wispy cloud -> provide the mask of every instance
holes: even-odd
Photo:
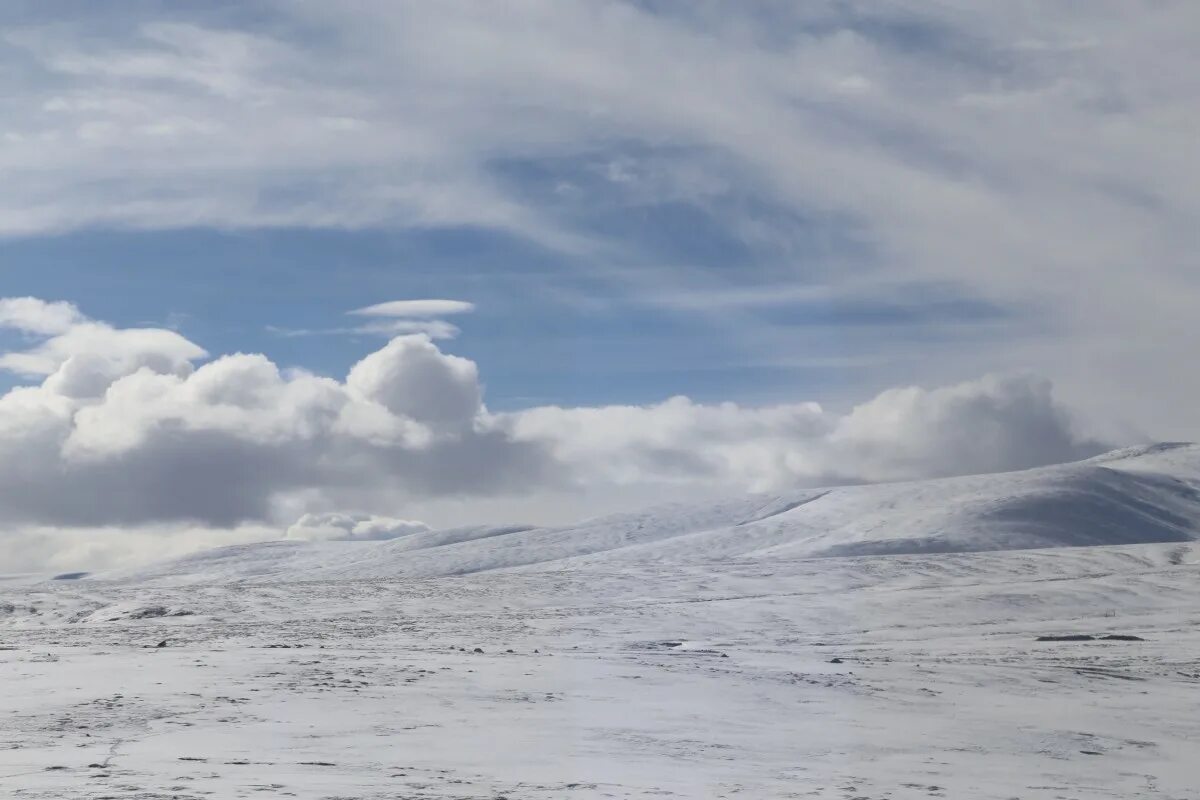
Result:
[[[411,299],[385,302],[349,311],[347,315],[372,318],[367,322],[360,325],[312,329],[286,328],[268,325],[267,330],[274,334],[290,338],[312,336],[337,335],[367,335],[387,337],[410,334],[422,334],[434,339],[453,339],[460,333],[460,329],[451,323],[435,317],[472,313],[476,308],[473,303],[459,300],[433,299]]]
[[[0,236],[30,236],[79,228],[456,227],[499,230],[561,255],[563,267],[607,280],[634,299],[662,297],[676,313],[706,314],[752,353],[771,346],[785,356],[795,333],[762,316],[754,291],[842,296],[845,286],[876,279],[897,286],[948,286],[965,299],[1019,312],[1053,330],[1020,354],[1021,361],[1059,376],[1071,396],[1102,412],[1118,392],[1132,415],[1164,424],[1172,434],[1196,429],[1190,398],[1200,392],[1200,375],[1179,374],[1200,343],[1192,318],[1200,300],[1200,272],[1193,264],[1200,204],[1200,160],[1192,156],[1200,106],[1193,51],[1200,18],[1196,4],[1101,0],[1018,11],[1009,3],[642,4],[615,0],[558,0],[507,5],[369,0],[351,5],[263,3],[252,18],[133,5],[54,25],[7,11],[0,118]],[[962,347],[953,356],[960,367],[995,366],[1016,356],[998,335],[992,348]],[[673,288],[723,284],[729,303],[680,296]],[[1115,332],[1122,345],[1093,366],[1091,342]],[[1137,374],[1139,384],[1163,389],[1125,393],[1110,375]]]
[[[398,300],[381,303],[353,310],[347,313],[359,316],[412,318],[435,317],[469,313],[475,311],[475,304],[466,301],[438,299],[414,299],[412,300]]]
[[[435,339],[453,339],[461,332],[457,326],[442,320],[407,320],[399,319],[348,327],[315,328],[289,328],[267,325],[266,330],[273,334],[288,338],[324,336],[365,335],[387,337],[409,334],[423,334]]]

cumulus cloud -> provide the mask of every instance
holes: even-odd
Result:
[[[0,518],[32,524],[75,525],[142,524],[155,521],[189,521],[222,526],[276,518],[276,510],[307,495],[326,505],[363,498],[380,507],[412,496],[485,495],[547,480],[548,460],[540,443],[514,439],[490,423],[474,363],[442,352],[424,335],[399,336],[355,365],[344,382],[296,370],[281,370],[265,356],[237,353],[200,363],[205,351],[172,331],[118,329],[80,317],[68,328],[31,348],[46,360],[37,373],[47,373],[40,384],[16,387],[0,398]]]
[[[279,367],[264,355],[237,353],[208,359],[204,350],[171,330],[115,328],[87,318],[72,306],[0,301],[9,321],[34,338],[28,351],[43,360],[35,370],[4,355],[0,363],[42,382],[15,387],[0,397],[0,522],[12,530],[72,531],[71,552],[83,553],[77,532],[164,525],[211,542],[222,531],[270,529],[294,539],[380,539],[425,530],[427,525],[394,517],[396,508],[418,508],[440,499],[541,498],[578,492],[614,497],[630,487],[657,496],[778,489],[825,483],[891,480],[1019,468],[1091,455],[1104,447],[1081,436],[1045,381],[1020,376],[990,377],[939,389],[891,389],[841,415],[809,402],[760,407],[696,403],[683,396],[646,406],[542,407],[495,415],[487,409],[476,363],[444,352],[427,335],[399,335],[352,366],[344,380]],[[540,522],[536,503],[522,511]]]
[[[1105,444],[1080,436],[1068,411],[1054,400],[1050,381],[1028,376],[987,376],[980,380],[928,390],[917,387],[889,389],[840,418],[827,439],[847,474],[873,481],[1013,470],[1089,457],[1107,449]]]
[[[655,405],[582,408],[540,407],[502,417],[517,438],[546,442],[576,478],[589,484],[692,483],[732,486],[761,492],[799,485],[887,481],[1009,470],[1078,459],[1102,452],[1107,446],[1079,435],[1068,412],[1054,401],[1047,381],[1025,376],[988,376],[976,381],[930,390],[913,387],[889,390],[841,415],[827,411],[814,402],[748,408],[731,402],[705,406],[679,396]]]
[[[425,336],[396,337],[382,349],[365,357],[352,368],[347,378],[347,387],[398,415],[425,423],[456,427],[468,425],[476,418],[482,407],[482,397],[476,365],[467,359],[445,355]]]
[[[84,317],[74,305],[65,301],[48,302],[32,297],[0,298],[0,326],[37,334],[55,334],[62,333],[84,321]]]
[[[405,520],[360,513],[327,512],[315,514],[305,514],[287,529],[285,538],[305,540],[373,541],[386,540],[430,530],[430,526],[422,522]]]
[[[49,388],[56,393],[70,397],[93,397],[101,395],[114,380],[144,367],[158,373],[186,374],[192,370],[192,362],[207,355],[204,350],[173,331],[154,328],[116,329],[109,325],[87,319],[74,305],[62,301],[50,303],[33,297],[0,299],[0,327],[14,328],[28,335],[47,337],[29,349],[0,354],[0,368],[27,377],[49,376]]]

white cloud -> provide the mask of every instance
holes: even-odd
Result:
[[[476,363],[441,351],[426,335],[398,336],[351,367],[344,381],[281,368],[263,355],[236,353],[207,360],[204,350],[174,332],[158,329],[117,329],[71,310],[22,302],[25,331],[42,331],[30,349],[46,362],[31,374],[40,384],[19,386],[0,396],[0,524],[21,555],[0,570],[21,568],[42,552],[44,564],[64,564],[54,542],[80,558],[91,552],[102,562],[133,556],[118,542],[122,528],[157,552],[178,552],[184,545],[148,534],[152,525],[204,543],[284,535],[294,538],[389,538],[425,528],[395,515],[398,509],[429,519],[426,511],[457,503],[457,514],[433,516],[432,522],[507,522],[483,516],[488,508],[516,509],[536,522],[577,504],[579,493],[618,506],[624,502],[843,482],[889,480],[1007,469],[1083,457],[1104,448],[1077,433],[1070,415],[1053,400],[1048,383],[1026,377],[991,377],[946,388],[889,390],[841,415],[807,402],[753,408],[730,403],[706,405],[679,396],[651,406],[543,407],[502,414],[487,411]],[[79,537],[92,528],[105,544],[97,550]],[[45,308],[58,308],[58,322],[43,324]]]
[[[220,529],[200,526],[155,524],[141,527],[62,527],[46,526],[8,527],[3,534],[3,556],[0,560],[0,574],[32,573],[42,575],[71,572],[98,572],[113,568],[125,568],[147,564],[162,559],[182,556],[203,549],[265,541],[279,538],[280,532],[276,527],[261,525],[246,525]]]
[[[1106,445],[1082,436],[1068,411],[1054,400],[1049,381],[1026,376],[988,376],[975,381],[928,390],[912,386],[887,390],[840,418],[827,439],[845,474],[869,481],[878,481],[1019,469],[1088,457],[1106,449]]]
[[[370,401],[378,403],[394,414],[423,423],[460,428],[471,425],[482,411],[482,396],[476,365],[467,359],[443,354],[429,339],[418,335],[397,337],[380,350],[365,357],[352,368],[346,380],[347,388]]]
[[[327,335],[369,335],[390,337],[408,334],[422,334],[432,339],[453,339],[460,333],[460,329],[452,323],[434,317],[468,313],[475,311],[475,304],[466,301],[433,299],[386,302],[350,311],[349,315],[373,318],[364,324],[346,327],[315,329],[291,329],[268,326],[269,331],[285,337],[297,337]]]
[[[29,235],[77,228],[479,226],[503,231],[565,253],[564,261],[626,285],[638,297],[662,296],[692,283],[697,268],[658,263],[629,238],[600,236],[562,209],[565,191],[540,200],[498,176],[495,166],[508,160],[597,158],[632,206],[668,202],[720,209],[712,223],[764,249],[770,276],[737,270],[731,290],[762,278],[797,290],[816,284],[835,298],[862,285],[950,284],[961,294],[1029,315],[1019,353],[1005,330],[947,354],[958,373],[1029,365],[1059,377],[1071,398],[1109,417],[1119,411],[1167,435],[1199,434],[1192,409],[1200,378],[1180,368],[1200,344],[1191,315],[1200,302],[1200,275],[1193,263],[1200,180],[1192,133],[1200,122],[1200,85],[1192,68],[1200,6],[1103,0],[1017,12],[1007,3],[844,3],[647,6],[615,0],[556,0],[518,5],[376,0],[353,4],[273,4],[261,27],[231,31],[227,18],[177,10],[147,19],[104,8],[107,25],[6,21],[6,89],[0,111],[1,235]],[[711,318],[754,352],[789,353],[795,332],[752,313],[715,312]],[[812,255],[812,226],[849,230],[859,252]],[[659,150],[652,170],[641,167],[643,149]],[[1105,364],[1091,358],[1102,338]]]
[[[378,335],[389,337],[410,334],[423,334],[432,339],[453,339],[459,335],[460,329],[456,326],[443,320],[431,319],[389,319],[358,326],[352,329],[353,333]]]
[[[387,540],[430,530],[430,526],[420,522],[356,513],[329,512],[320,514],[305,514],[286,530],[286,538],[305,540],[331,540],[354,541]]]
[[[32,297],[0,298],[0,326],[36,334],[57,334],[65,332],[85,319],[73,304],[61,301],[55,302],[48,302]]]
[[[544,407],[503,415],[515,436],[550,443],[555,456],[585,485],[658,483],[731,486],[760,492],[803,485],[886,481],[1009,470],[1087,457],[1106,447],[1079,434],[1069,414],[1052,399],[1048,382],[1022,376],[990,377],[929,391],[915,387],[889,390],[839,416],[812,402],[752,408],[730,403],[703,406],[680,396],[655,405],[584,408]]]
[[[114,380],[144,367],[160,373],[186,374],[192,370],[192,362],[207,355],[205,351],[173,331],[155,328],[116,329],[104,323],[88,320],[73,304],[62,302],[49,303],[33,298],[7,298],[0,301],[0,327],[16,328],[27,334],[48,336],[29,350],[9,352],[0,355],[0,368],[27,377],[47,377],[47,388],[58,394],[69,397],[96,397],[102,395]]]
[[[275,326],[267,326],[266,330],[275,335],[287,338],[293,338],[317,336],[355,336],[364,335],[390,337],[408,334],[423,334],[432,339],[452,339],[457,337],[461,331],[457,326],[443,320],[424,320],[390,319],[351,327],[342,327],[311,329],[286,328]]]
[[[345,383],[299,371],[283,371],[262,355],[232,354],[198,364],[205,351],[173,332],[155,329],[120,330],[81,317],[74,325],[33,346],[45,359],[41,385],[19,387],[0,397],[0,519],[31,525],[72,526],[189,522],[228,527],[244,521],[273,520],[305,496],[326,507],[363,498],[379,513],[407,497],[490,493],[544,480],[545,458],[538,443],[514,441],[489,424],[473,362],[441,353],[427,336],[399,336],[355,365]]]
[[[475,304],[466,301],[438,299],[415,299],[385,302],[354,310],[350,314],[363,316],[412,318],[435,317],[467,313],[475,311]]]

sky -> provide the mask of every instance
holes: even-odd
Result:
[[[669,499],[1012,469],[1085,457],[1120,444],[1200,438],[1199,326],[1200,72],[1194,68],[1200,6],[1171,0],[1063,2],[667,2],[660,0],[201,2],[18,0],[0,8],[0,488],[0,571],[100,569],[220,544],[275,538],[385,538],[435,525],[559,522]]]

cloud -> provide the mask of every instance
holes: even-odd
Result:
[[[376,317],[394,317],[407,318],[436,317],[474,312],[475,304],[466,301],[437,299],[418,299],[384,302],[348,312],[353,315]]]
[[[482,396],[476,365],[467,359],[443,354],[427,337],[406,336],[393,339],[382,349],[365,357],[352,368],[346,380],[347,387],[399,416],[416,420],[422,423],[460,428],[470,425],[482,411]]]
[[[314,329],[291,329],[268,326],[269,331],[285,337],[299,337],[319,335],[370,335],[390,337],[407,334],[423,334],[432,339],[453,339],[460,333],[460,329],[451,323],[434,317],[469,313],[475,311],[475,304],[466,301],[433,299],[390,301],[350,311],[348,315],[370,317],[373,321],[349,327]]]
[[[840,418],[829,436],[829,444],[846,466],[845,473],[873,481],[1014,470],[1089,457],[1110,448],[1106,444],[1081,436],[1069,412],[1054,400],[1050,381],[1027,376],[988,376],[976,381],[928,390],[917,387],[889,389]]]
[[[443,320],[424,320],[390,319],[357,326],[313,329],[284,328],[276,326],[267,326],[268,332],[287,338],[322,336],[367,335],[389,337],[407,334],[423,334],[432,339],[452,339],[458,336],[461,331],[458,327]]]
[[[732,403],[703,404],[681,397],[643,406],[541,407],[500,414],[487,410],[476,363],[444,352],[427,335],[400,335],[355,363],[343,380],[280,367],[263,355],[239,353],[214,357],[176,333],[159,329],[117,329],[56,305],[0,301],[0,309],[21,307],[26,331],[42,330],[30,350],[45,362],[26,376],[41,380],[0,394],[0,523],[22,542],[23,559],[42,546],[27,537],[35,530],[81,554],[80,531],[131,530],[140,538],[153,526],[182,531],[198,543],[231,540],[232,531],[270,531],[293,538],[389,538],[425,528],[400,517],[456,502],[459,522],[506,522],[484,516],[489,502],[502,505],[527,497],[521,513],[535,518],[579,493],[619,506],[630,498],[707,497],[719,492],[762,491],[832,483],[891,480],[1020,468],[1092,455],[1105,447],[1080,435],[1070,414],[1054,400],[1048,382],[1021,376],[991,377],[938,389],[891,389],[841,415],[810,401],[753,408]],[[42,325],[46,308],[60,321]]]
[[[1074,400],[1112,417],[1118,412],[1180,432],[1196,429],[1191,404],[1200,380],[1178,370],[1200,343],[1190,316],[1200,300],[1200,277],[1193,267],[1200,161],[1189,156],[1200,113],[1200,90],[1190,76],[1200,11],[1194,4],[1099,1],[1015,13],[1004,3],[647,4],[612,0],[555,0],[502,9],[485,4],[366,0],[346,9],[326,4],[277,4],[235,29],[228,14],[135,5],[48,23],[31,9],[5,19],[3,141],[0,235],[27,236],[81,228],[484,227],[554,251],[564,265],[637,300],[676,295],[681,286],[710,287],[715,294],[816,288],[836,299],[866,287],[948,285],[960,296],[1012,311],[1031,323],[963,344],[953,329],[929,325],[953,374],[1027,366],[1054,375]],[[748,355],[788,356],[796,328],[758,310],[684,301],[681,305],[737,338]],[[712,268],[655,247],[693,241],[703,233],[737,244],[740,252]],[[700,222],[672,238],[670,226],[618,225],[665,210],[690,210]],[[859,347],[871,353],[890,343],[875,337]],[[1103,339],[1106,364],[1091,357]]]
[[[3,534],[3,556],[0,560],[0,574],[30,573],[40,575],[82,571],[93,572],[144,565],[162,559],[178,557],[203,549],[260,542],[279,538],[280,532],[275,526],[249,525],[221,529],[201,526],[155,524],[142,527],[60,527],[48,526],[8,527]]]
[[[650,406],[613,406],[590,408],[536,408],[502,416],[516,438],[547,442],[558,460],[584,485],[664,483],[733,486],[752,491],[779,490],[801,485],[889,481],[1010,470],[1089,457],[1107,449],[1107,445],[1080,435],[1069,413],[1054,401],[1047,381],[1025,376],[992,376],[932,391],[914,387],[888,390],[840,416],[812,402],[748,408],[732,403],[702,405],[680,396]]]
[[[359,513],[305,514],[286,530],[286,538],[305,540],[322,540],[359,541],[386,540],[431,530],[425,523]]]
[[[0,327],[11,328],[28,333],[49,335],[64,333],[85,319],[73,304],[66,302],[48,302],[32,297],[0,298]]]
[[[443,320],[433,319],[390,319],[358,326],[353,329],[355,333],[376,335],[389,337],[408,334],[423,334],[432,339],[453,339],[459,335],[460,329],[456,326]]]
[[[56,394],[76,398],[100,396],[115,379],[144,367],[161,373],[186,374],[192,370],[192,362],[207,355],[205,351],[173,331],[154,328],[116,329],[104,323],[89,320],[72,304],[64,302],[47,302],[34,298],[0,298],[0,327],[14,328],[28,335],[48,337],[28,350],[8,352],[0,355],[0,368],[27,377],[47,376],[47,387]]]
[[[154,329],[117,329],[81,317],[73,325],[31,348],[42,359],[35,377],[45,376],[40,384],[16,387],[0,398],[0,519],[28,524],[67,526],[141,525],[152,522],[185,522],[221,526],[278,519],[279,510],[312,495],[318,504],[359,506],[361,496],[379,512],[411,496],[483,495],[548,480],[548,463],[540,444],[513,440],[490,424],[473,362],[442,353],[427,336],[399,336],[355,365],[344,382],[296,370],[281,370],[265,356],[235,353],[199,363],[205,351],[173,332]]]

